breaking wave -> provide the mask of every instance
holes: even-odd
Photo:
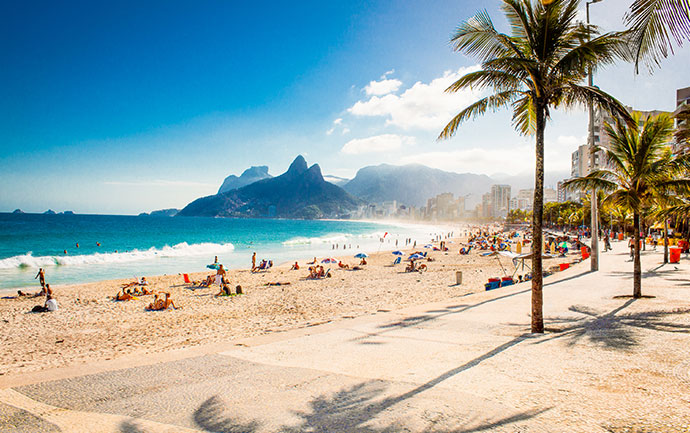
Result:
[[[215,243],[208,243],[188,244],[184,242],[171,246],[165,246],[159,249],[154,247],[146,250],[134,250],[125,252],[97,253],[86,255],[65,256],[61,255],[49,256],[33,256],[31,252],[23,255],[15,256],[0,260],[0,269],[35,267],[60,266],[90,265],[114,263],[132,262],[160,258],[178,257],[213,254],[228,252],[234,250],[234,245],[230,243],[219,244]]]
[[[285,246],[312,245],[315,244],[326,244],[347,243],[351,243],[357,240],[368,239],[376,239],[383,236],[385,232],[373,232],[375,233],[362,234],[358,235],[339,233],[335,233],[319,237],[296,237],[281,243]]]

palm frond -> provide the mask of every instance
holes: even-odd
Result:
[[[478,13],[473,17],[459,25],[451,39],[451,44],[454,50],[464,53],[469,56],[476,57],[483,61],[491,58],[519,53],[518,49],[511,41],[510,37],[497,31],[494,26],[488,13],[485,10]]]
[[[438,140],[445,139],[452,137],[461,123],[469,119],[483,114],[490,109],[494,111],[507,106],[523,92],[513,90],[509,90],[485,97],[465,108],[452,119],[440,133]]]
[[[519,89],[522,84],[521,80],[512,74],[500,71],[483,69],[479,71],[473,72],[466,74],[450,85],[445,91],[449,93],[457,92],[466,88],[474,88],[481,89],[490,87],[498,91],[513,90]]]
[[[690,2],[686,0],[635,0],[626,14],[624,19],[630,30],[631,43],[634,50],[635,69],[638,73],[641,60],[645,62],[650,71],[660,64],[663,59],[674,52],[674,43],[681,47],[683,42],[690,39]]]

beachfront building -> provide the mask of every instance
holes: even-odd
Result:
[[[686,105],[690,105],[690,86],[685,88],[679,89],[676,90],[676,109],[673,114],[677,114],[682,106]],[[682,150],[680,144],[674,142],[674,152],[678,153]],[[683,124],[680,122],[676,121],[676,129]]]
[[[427,200],[426,213],[426,219],[434,221],[443,220],[448,221],[461,219],[466,217],[465,204],[465,197],[454,198],[453,193],[443,193]]]
[[[510,198],[510,210],[517,210],[532,211],[533,207],[534,193],[534,189],[520,189],[517,196]],[[557,191],[552,188],[545,188],[543,197],[545,203],[558,201]]]
[[[478,213],[478,216],[482,218],[487,219],[492,217],[493,211],[492,198],[491,193],[486,193],[482,195],[481,209]]]
[[[510,208],[510,203],[511,189],[510,185],[502,185],[492,185],[490,195],[491,196],[492,212],[491,217],[496,218],[505,218]]]

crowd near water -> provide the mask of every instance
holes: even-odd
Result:
[[[323,256],[333,254],[337,246],[338,254],[372,252],[382,249],[393,249],[400,243],[427,241],[435,235],[433,228],[421,225],[346,221],[254,219],[239,219],[85,215],[0,214],[0,291],[36,285],[35,275],[39,268],[44,268],[52,284],[67,284],[112,279],[202,271],[217,255],[227,268],[246,267],[253,252],[258,251],[261,257],[280,263],[314,255]]]

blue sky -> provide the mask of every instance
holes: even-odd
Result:
[[[461,172],[521,174],[532,172],[531,139],[518,136],[510,127],[509,113],[492,114],[463,126],[455,139],[439,143],[434,138],[451,115],[478,96],[469,92],[448,97],[441,93],[448,83],[476,65],[473,60],[452,52],[447,41],[457,23],[485,7],[499,26],[503,25],[497,1],[348,1],[256,2],[205,1],[201,2],[15,2],[4,5],[0,20],[0,53],[4,64],[0,71],[0,211],[72,210],[85,213],[135,213],[168,207],[181,207],[198,196],[214,193],[226,175],[240,173],[250,165],[268,165],[271,174],[281,174],[297,154],[303,154],[309,163],[319,163],[324,173],[351,178],[360,167],[384,162],[396,164],[415,162]],[[597,83],[627,104],[644,109],[673,109],[676,88],[690,86],[687,74],[690,55],[686,46],[651,77],[646,74],[635,77],[628,64],[598,74]],[[557,173],[567,171],[570,153],[586,136],[586,115],[579,111],[556,114],[547,132],[547,170]],[[627,1],[607,0],[592,6],[592,20],[610,28],[620,28]]]

